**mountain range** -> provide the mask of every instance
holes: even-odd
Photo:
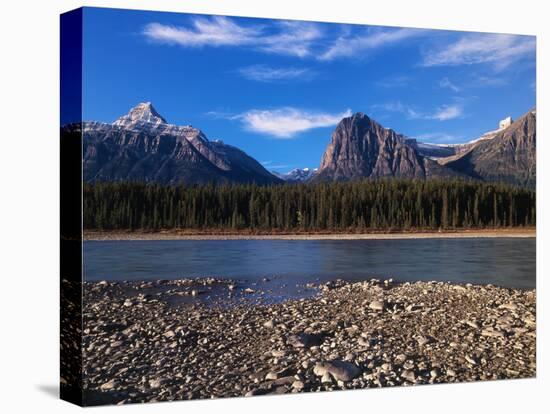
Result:
[[[220,140],[210,141],[202,131],[191,126],[179,126],[168,123],[155,109],[151,103],[145,102],[133,107],[128,114],[121,117],[111,124],[94,122],[86,122],[82,124],[83,144],[83,162],[84,180],[89,182],[130,180],[168,184],[181,183],[201,184],[210,183],[244,183],[273,184],[282,183],[283,180],[273,175],[254,159],[236,147],[225,144]]]
[[[531,110],[514,122],[502,124],[498,130],[488,132],[481,137],[466,144],[450,145],[437,145],[420,143],[382,126],[361,112],[340,121],[332,135],[332,139],[324,153],[318,173],[311,180],[320,181],[347,180],[368,177],[374,178],[389,177],[409,178],[454,177],[470,178],[486,181],[496,181],[525,186],[534,187],[536,183],[536,110]]]
[[[287,182],[292,183],[304,182],[308,181],[313,177],[314,177],[318,170],[317,168],[313,169],[305,167],[307,168],[297,168],[293,169],[286,173],[282,174],[275,171],[271,171],[271,173]]]
[[[319,169],[295,169],[285,174],[269,172],[257,161],[239,149],[218,140],[210,141],[202,131],[189,125],[181,126],[168,123],[156,110],[149,101],[138,105],[112,123],[90,121],[82,123],[84,180],[88,182],[129,180],[169,184],[242,183],[273,184],[303,182],[344,181],[365,178],[393,177],[426,179],[459,177],[487,181],[500,181],[534,188],[536,181],[536,111],[532,109],[513,123],[509,118],[495,130],[465,144],[440,145],[423,143],[387,128],[360,112],[344,118],[339,122],[323,155]]]

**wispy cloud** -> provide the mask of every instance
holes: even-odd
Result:
[[[317,128],[334,126],[343,118],[351,115],[351,109],[340,113],[330,113],[309,111],[291,107],[285,107],[283,108],[265,110],[255,109],[230,117],[232,119],[241,121],[246,130],[256,132],[272,136],[276,138],[285,139],[293,138],[298,134],[302,132]]]
[[[346,57],[360,57],[364,52],[398,43],[406,39],[417,36],[425,32],[420,29],[413,29],[401,28],[399,29],[381,29],[371,30],[359,35],[345,35],[336,39],[328,49],[319,56],[319,60],[331,60]]]
[[[146,25],[141,33],[151,41],[190,48],[213,47],[248,47],[254,50],[267,53],[328,61],[339,58],[363,58],[366,51],[392,45],[426,32],[421,29],[391,28],[372,28],[357,30],[349,26],[344,26],[340,35],[336,36],[322,24],[309,22],[289,21],[267,22],[253,25],[239,23],[234,19],[221,16],[193,18],[187,25],[181,26],[168,25],[155,22]]]
[[[396,112],[404,114],[408,119],[416,119],[419,117],[419,113],[410,106],[406,105],[399,101],[393,102],[388,102],[380,104],[375,104],[370,107],[371,111],[376,112],[382,111],[385,112]]]
[[[506,85],[510,82],[507,78],[500,76],[490,76],[484,75],[474,74],[469,82],[469,86],[476,87],[497,87]]]
[[[170,44],[175,44],[188,47],[248,45],[254,43],[255,39],[262,35],[261,27],[244,27],[235,23],[229,18],[219,16],[215,16],[211,18],[194,18],[190,27],[173,26],[157,23],[151,23],[145,26],[143,33],[149,39],[160,42]]]
[[[457,104],[452,104],[450,105],[444,105],[436,109],[432,114],[428,114],[427,117],[429,119],[434,119],[442,121],[453,119],[461,117],[463,114],[463,109],[461,105]]]
[[[535,37],[503,34],[468,34],[449,44],[442,45],[425,52],[422,63],[423,66],[451,66],[464,65],[491,64],[495,70],[501,70],[506,68],[513,63],[519,60],[534,56],[536,43]]]
[[[309,81],[316,75],[316,72],[308,68],[302,67],[273,67],[262,64],[258,64],[245,67],[238,69],[238,73],[243,77],[247,79],[262,82],[271,82],[293,80]]]
[[[259,45],[259,49],[266,52],[284,55],[289,55],[299,57],[305,57],[311,55],[313,52],[315,41],[323,37],[323,32],[320,25],[308,22],[288,21],[279,21],[276,26],[277,32],[273,34],[265,35],[258,39]]]
[[[236,46],[248,46],[269,53],[302,57],[310,55],[313,42],[322,36],[322,30],[318,24],[303,22],[283,22],[273,25],[241,25],[227,17],[216,16],[209,18],[194,18],[189,26],[174,26],[157,23],[149,23],[143,30],[143,35],[149,39],[156,42],[193,48],[205,47]]]
[[[433,120],[444,121],[457,118],[463,116],[463,107],[461,103],[442,105],[431,111],[420,111],[413,107],[408,105],[406,105],[399,101],[394,102],[388,102],[388,103],[372,105],[370,110],[377,111],[396,112],[404,114],[406,118],[412,120],[416,119]]]
[[[398,75],[396,76],[386,77],[375,82],[375,85],[380,87],[387,88],[397,88],[409,86],[411,82],[411,77],[406,75]]]
[[[442,88],[447,88],[453,91],[454,92],[458,92],[462,89],[461,88],[452,82],[446,77],[443,77],[439,82],[439,86]]]
[[[268,161],[262,161],[261,164],[266,168],[271,170],[280,169],[284,169],[292,167],[292,165],[290,164],[286,164],[276,163],[270,160]]]

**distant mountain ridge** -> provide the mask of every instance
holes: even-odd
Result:
[[[341,181],[368,178],[394,177],[399,178],[444,178],[457,177],[491,181],[497,181],[526,186],[534,186],[536,182],[536,111],[532,110],[513,123],[509,117],[501,122],[500,128],[466,144],[444,145],[424,144],[384,127],[363,113],[357,113],[340,121],[332,135],[331,141],[324,152],[318,173],[311,179],[315,181]]]
[[[294,183],[305,182],[312,178],[316,174],[318,170],[317,168],[312,169],[305,167],[307,168],[297,168],[293,169],[286,173],[280,174],[282,173],[272,172],[277,176],[287,182]]]
[[[441,178],[462,178],[489,181],[499,181],[522,186],[534,187],[536,183],[536,110],[531,110],[514,122],[509,117],[501,121],[499,128],[465,144],[427,144],[403,135],[383,126],[363,113],[358,113],[342,119],[335,128],[318,169],[296,168],[284,174],[268,171],[257,161],[241,150],[218,140],[210,141],[202,131],[190,125],[176,125],[168,123],[149,102],[139,104],[112,123],[90,121],[82,123],[84,180],[88,182],[105,181],[137,181],[167,184],[245,183],[268,184],[354,180],[358,179],[387,177],[420,179]],[[71,125],[64,128],[70,131]]]
[[[138,105],[111,124],[95,122],[84,122],[82,127],[83,141],[83,162],[84,180],[89,182],[100,181],[119,181],[126,180],[163,183],[168,184],[180,183],[193,184],[220,183],[242,183],[275,184],[283,181],[270,173],[254,159],[239,149],[219,141],[209,141],[202,131],[189,125],[181,126],[170,124],[159,114],[149,101]]]

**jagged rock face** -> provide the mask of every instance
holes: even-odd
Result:
[[[218,141],[211,141],[198,129],[188,126],[179,126],[166,123],[150,103],[141,103],[112,124],[93,122],[83,122],[83,168],[84,180],[89,182],[130,180],[168,184],[181,183],[191,184],[218,183],[248,183],[269,184],[283,181],[272,175],[255,160],[237,148]]]
[[[340,121],[332,135],[332,140],[324,154],[316,180],[350,180],[368,177],[376,178],[383,177],[422,178],[435,175],[454,175],[444,167],[440,168],[436,163],[423,157],[406,138],[392,130],[385,128],[362,113],[358,113]]]
[[[480,141],[467,151],[456,158],[450,160],[443,165],[449,168],[475,178],[487,181],[496,181],[531,187],[535,187],[536,183],[536,111],[532,110],[495,135],[492,139]]]

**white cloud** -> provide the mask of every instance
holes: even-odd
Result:
[[[435,119],[441,121],[443,121],[461,117],[463,114],[463,109],[461,105],[457,104],[450,105],[444,105],[435,110],[435,112],[427,115],[427,119]]]
[[[448,79],[446,76],[439,81],[439,86],[442,88],[447,88],[453,91],[454,92],[458,92],[462,89]]]
[[[371,110],[375,112],[381,110],[387,112],[398,112],[404,114],[409,119],[418,119],[420,114],[410,106],[406,105],[399,101],[389,102],[381,104],[376,104],[371,106]]]
[[[244,27],[238,25],[228,18],[219,16],[215,16],[209,19],[205,18],[197,18],[193,20],[191,28],[171,26],[158,23],[151,23],[145,26],[143,34],[150,39],[156,41],[169,44],[175,44],[188,47],[217,46],[240,45],[245,45],[254,43],[255,39],[261,35],[261,30],[256,27]]]
[[[322,24],[309,22],[289,21],[251,25],[245,25],[239,24],[233,19],[221,16],[215,16],[210,18],[202,17],[194,18],[187,26],[176,26],[157,23],[150,23],[144,27],[142,34],[151,41],[192,48],[205,47],[240,47],[246,46],[262,52],[303,58],[308,57],[326,61],[346,57],[362,57],[363,52],[394,44],[425,32],[421,29],[393,28],[374,28],[364,29],[361,33],[353,35],[354,31],[351,26],[343,26],[342,35],[335,38],[327,33]]]
[[[296,56],[297,57],[305,57],[310,55],[314,46],[315,41],[323,37],[323,33],[319,25],[314,23],[291,21],[280,21],[276,26],[279,30],[277,33],[263,36],[258,39],[259,43],[258,48],[263,51],[276,54]]]
[[[371,30],[361,35],[353,36],[348,35],[337,38],[327,50],[319,56],[319,60],[331,60],[344,57],[361,57],[360,54],[366,51],[397,43],[404,40],[425,33],[420,29],[413,29],[402,28],[398,29],[387,29]]]
[[[388,102],[388,103],[372,105],[371,110],[375,111],[382,110],[388,112],[396,112],[404,114],[407,119],[415,120],[416,119],[445,121],[448,120],[461,117],[463,114],[463,106],[458,103],[439,106],[433,110],[428,112],[419,111],[411,106],[403,104],[399,101],[394,102]]]
[[[428,51],[424,54],[422,66],[455,66],[459,65],[492,64],[496,70],[501,70],[507,67],[514,62],[530,56],[534,56],[536,43],[535,37],[503,34],[468,34],[456,41]]]
[[[251,131],[273,136],[274,137],[284,139],[292,138],[299,133],[316,128],[335,126],[343,117],[351,116],[351,109],[341,113],[327,113],[307,111],[291,107],[285,107],[271,110],[264,110],[254,109],[232,117],[241,121],[246,129]]]
[[[250,46],[255,49],[270,53],[302,57],[310,55],[313,42],[322,36],[322,32],[318,24],[303,22],[283,22],[270,26],[263,25],[245,26],[237,24],[230,18],[219,16],[215,16],[211,18],[194,18],[190,27],[165,25],[158,23],[151,23],[145,26],[142,34],[152,41],[186,47]]]
[[[303,80],[310,80],[315,74],[315,72],[308,68],[290,67],[272,67],[261,64],[240,68],[238,71],[240,75],[247,79],[262,82],[271,82],[296,79]]]

